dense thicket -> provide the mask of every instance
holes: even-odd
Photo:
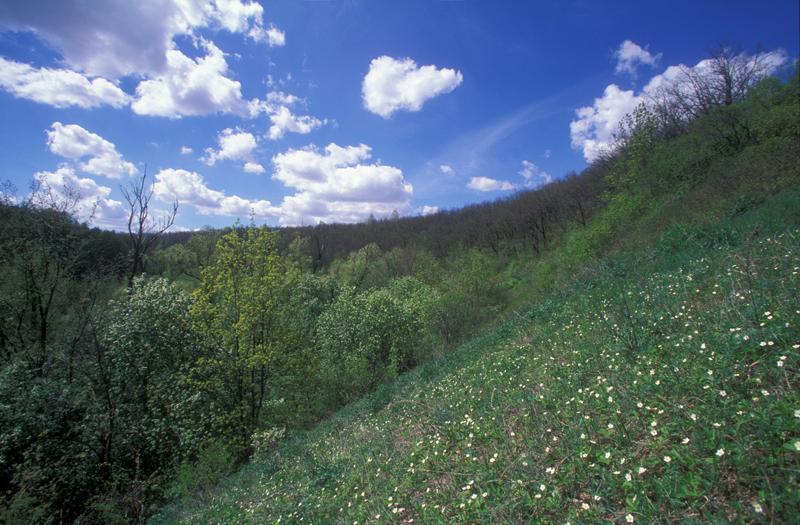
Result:
[[[652,235],[664,221],[678,222],[727,194],[748,196],[736,204],[738,210],[763,191],[773,191],[798,180],[798,76],[785,83],[769,79],[690,118],[676,105],[670,119],[663,119],[664,108],[641,107],[622,125],[616,152],[576,176],[504,200],[424,217],[278,231],[247,226],[160,239],[160,248],[141,260],[150,275],[137,275],[136,248],[127,237],[88,229],[72,221],[65,207],[58,212],[31,200],[22,206],[3,205],[0,250],[0,520],[10,523],[109,523],[141,520],[165,499],[189,496],[252,455],[267,454],[283,435],[306,428],[345,404],[443,352],[533,294],[579,272],[583,266],[621,242],[635,240],[637,227]]]

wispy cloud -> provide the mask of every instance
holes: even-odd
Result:
[[[464,181],[483,174],[491,157],[491,153],[494,147],[526,127],[536,122],[560,113],[569,114],[569,109],[563,106],[561,99],[566,91],[536,101],[521,107],[486,125],[466,132],[454,138],[432,159],[418,169],[414,178],[415,186],[415,196],[421,197],[435,194],[459,186],[463,187]],[[448,165],[459,177],[443,177],[441,172],[432,174],[432,166],[438,172],[441,165]]]

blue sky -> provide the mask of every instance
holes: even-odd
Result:
[[[34,177],[59,192],[65,186],[77,189],[83,197],[78,210],[100,227],[119,227],[125,211],[119,189],[146,170],[154,183],[154,204],[163,209],[176,196],[180,203],[178,227],[227,226],[238,218],[271,224],[313,224],[321,220],[350,222],[398,211],[405,216],[461,206],[537,186],[581,168],[607,145],[616,121],[682,64],[692,68],[720,43],[738,45],[747,53],[768,52],[777,72],[798,57],[798,2],[649,2],[331,1],[165,0],[157,2],[58,2],[9,0],[0,4],[0,179],[10,179],[23,199]]]

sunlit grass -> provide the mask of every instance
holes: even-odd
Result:
[[[270,459],[251,464],[207,496],[168,509],[154,522],[213,523],[573,523],[781,523],[796,520],[800,506],[800,396],[797,389],[800,364],[800,233],[796,223],[779,227],[782,211],[798,205],[797,193],[788,193],[761,210],[705,230],[675,234],[651,250],[606,261],[588,279],[528,309],[438,361],[431,362],[346,409],[311,432],[289,439]]]

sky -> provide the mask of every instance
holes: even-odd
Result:
[[[675,78],[679,66],[696,67],[719,45],[737,46],[748,58],[762,53],[777,74],[797,61],[800,35],[798,1],[570,1],[264,0],[103,0],[3,0],[0,11],[0,179],[14,184],[18,201],[27,197],[34,180],[57,195],[69,191],[80,195],[76,213],[100,228],[124,229],[127,213],[121,189],[146,174],[154,210],[166,210],[178,199],[177,230],[227,226],[238,220],[278,226],[355,221],[398,213],[404,216],[432,213],[535,188],[581,169],[609,146],[620,119],[656,89]]]

